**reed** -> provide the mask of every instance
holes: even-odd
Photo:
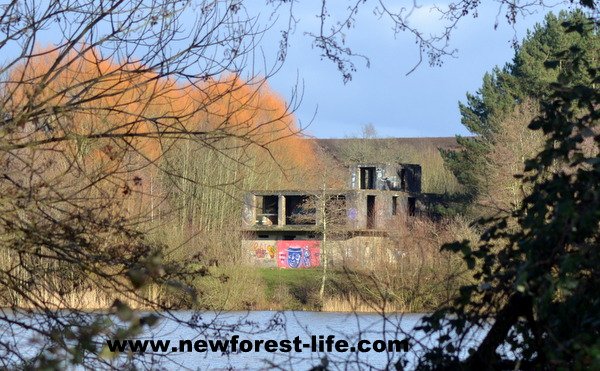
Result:
[[[98,288],[73,291],[65,294],[54,291],[46,290],[38,290],[34,295],[26,297],[18,297],[11,301],[4,300],[0,303],[0,307],[27,310],[61,310],[65,309],[77,311],[109,311],[114,305],[116,301],[127,303],[130,308],[134,310],[150,310],[156,308],[152,303],[162,302],[166,307],[170,305],[168,298],[164,290],[156,285],[152,285],[142,291],[142,295],[122,292],[116,292],[110,293]]]
[[[324,299],[321,310],[325,312],[348,312],[371,313],[378,313],[401,312],[405,313],[410,312],[414,309],[401,303],[392,303],[382,300],[375,302],[365,300],[358,295],[354,294],[342,296],[331,296]]]

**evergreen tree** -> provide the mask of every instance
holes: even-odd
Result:
[[[597,58],[599,39],[596,34],[582,33],[567,33],[561,25],[565,22],[574,22],[585,18],[583,11],[563,12],[557,16],[551,13],[547,15],[543,24],[535,26],[533,31],[529,32],[521,45],[517,48],[513,60],[502,68],[497,68],[484,76],[482,86],[475,94],[467,94],[466,103],[459,103],[462,124],[474,135],[467,137],[458,136],[457,140],[462,149],[458,151],[442,151],[445,163],[463,186],[471,202],[486,190],[486,178],[491,165],[486,159],[486,155],[494,145],[494,136],[503,121],[514,111],[516,106],[526,99],[541,100],[546,98],[551,84],[556,82],[567,55],[559,56],[557,68],[549,70],[544,67],[545,63],[559,52],[571,47],[578,47],[590,58]],[[590,81],[590,76],[585,70],[573,76],[573,82],[585,83]]]
[[[458,242],[444,246],[446,250],[461,251],[477,283],[461,287],[459,296],[450,304],[427,318],[421,328],[431,335],[436,334],[437,344],[421,356],[419,369],[600,369],[600,275],[598,269],[600,262],[600,160],[600,88],[600,67],[598,41],[598,20],[574,17],[563,24],[566,34],[587,42],[562,45],[564,49],[545,61],[548,71],[538,76],[553,76],[541,104],[541,114],[528,125],[530,129],[543,131],[547,139],[544,147],[533,159],[526,162],[522,177],[524,183],[532,185],[532,192],[523,199],[522,205],[513,215],[479,221],[486,228],[476,248],[465,242]],[[474,333],[484,329],[479,338]],[[516,226],[510,224],[510,220],[516,220]]]

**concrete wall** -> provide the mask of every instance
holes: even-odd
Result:
[[[248,228],[254,225],[256,220],[256,198],[254,194],[250,193],[246,193],[243,200],[244,204],[242,210],[242,224],[243,228]]]
[[[340,241],[334,241],[325,248],[326,252],[332,267],[341,267],[345,266],[375,269],[383,263],[394,262],[397,258],[389,247],[390,241],[387,237],[379,236],[356,236],[346,240]]]
[[[348,182],[349,189],[356,190],[360,190],[361,186],[360,182],[361,178],[361,173],[360,169],[366,167],[375,168],[374,181],[374,190],[384,190],[389,189],[388,184],[389,183],[388,179],[395,176],[395,166],[391,166],[387,164],[377,163],[361,163],[359,164],[353,164],[349,166],[349,184]]]
[[[391,249],[386,248],[389,241],[380,235],[394,226],[398,217],[409,214],[410,199],[416,200],[421,191],[421,166],[416,164],[361,163],[349,166],[348,190],[331,190],[326,193],[332,196],[343,195],[346,201],[346,215],[345,232],[353,237],[337,241],[331,239],[325,249],[332,264],[343,264],[368,262],[366,266],[395,259]],[[242,241],[242,248],[248,264],[264,267],[305,267],[318,265],[321,259],[320,241],[316,236],[323,225],[318,214],[315,221],[302,225],[286,224],[286,197],[323,195],[320,191],[257,191],[244,196],[243,227],[248,232],[250,237]],[[361,189],[361,168],[370,168],[369,178],[372,178],[372,189]],[[260,200],[256,197],[269,197],[269,211],[258,215],[256,207]],[[373,217],[375,223],[369,223],[368,202],[370,196],[374,198]],[[268,224],[263,221],[257,221],[257,218],[269,218]],[[297,208],[290,202],[290,214]],[[393,212],[394,197],[396,201],[396,216]]]
[[[346,204],[346,221],[345,225],[348,230],[386,229],[395,219],[393,212],[393,198],[396,197],[396,210],[398,215],[405,214],[408,212],[408,198],[414,196],[409,193],[398,191],[360,190],[353,190],[355,191],[336,192],[336,194],[344,195]],[[281,232],[288,230],[293,234],[298,226],[286,224],[285,211],[285,197],[289,197],[286,194],[272,195],[278,199],[278,216],[273,225],[261,225],[256,223],[257,213],[255,208],[257,196],[251,193],[245,195],[243,213],[243,228],[247,230],[260,230],[269,233],[269,231],[277,231]],[[371,196],[375,198],[374,210],[374,227],[369,229],[368,197]],[[320,219],[320,215],[317,215],[317,224],[309,224],[303,227],[317,231],[323,223]]]
[[[270,268],[308,268],[320,266],[321,260],[321,255],[320,240],[311,239],[301,239],[292,240],[270,239],[248,239],[242,241],[242,247],[245,259],[247,264],[252,266]]]
[[[277,240],[256,239],[242,240],[242,250],[245,261],[248,265],[263,267],[273,268],[277,267]]]
[[[306,268],[319,266],[326,255],[332,267],[353,266],[374,269],[384,263],[394,262],[399,258],[396,251],[390,248],[390,241],[387,237],[379,236],[355,236],[350,238],[341,240],[328,240],[324,249],[321,241],[316,239],[294,240],[290,241],[273,239],[264,239],[244,240],[242,244],[247,265],[256,267],[275,268]],[[296,254],[295,258],[290,254]]]
[[[373,189],[378,190],[382,190],[403,191],[413,193],[421,193],[421,166],[417,164],[395,164],[373,163],[362,163],[358,164],[353,164],[349,166],[349,181],[348,185],[351,190],[361,190],[361,168],[375,168],[375,180]]]
[[[367,210],[367,196],[375,196],[375,205],[374,209],[375,213],[375,229],[379,230],[386,229],[395,222],[396,217],[393,213],[393,198],[396,198],[397,205],[396,210],[398,215],[407,213],[408,209],[408,195],[403,192],[396,192],[390,191],[386,192],[376,191],[368,191],[367,190],[354,192],[352,197],[348,203],[348,208],[349,228],[356,230],[364,230],[369,229],[367,220],[369,216]]]

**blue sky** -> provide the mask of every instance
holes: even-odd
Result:
[[[369,56],[371,65],[368,69],[362,60],[357,60],[358,71],[353,74],[353,79],[345,85],[335,65],[327,60],[321,60],[318,50],[311,47],[311,40],[303,34],[303,30],[317,24],[314,14],[318,12],[318,3],[309,1],[295,4],[301,22],[291,40],[291,48],[283,68],[270,81],[271,87],[285,97],[290,97],[291,89],[298,77],[304,86],[304,98],[296,116],[302,125],[307,125],[316,113],[315,118],[307,129],[308,134],[323,138],[354,136],[360,135],[362,126],[371,122],[381,137],[422,137],[448,136],[469,134],[460,123],[458,102],[464,100],[466,92],[475,92],[480,86],[484,73],[497,65],[501,66],[510,61],[515,52],[510,43],[515,35],[520,41],[526,34],[526,30],[544,19],[544,11],[519,19],[515,28],[507,24],[502,15],[498,18],[499,26],[494,30],[498,6],[495,2],[485,2],[480,8],[478,18],[467,17],[459,25],[451,41],[451,46],[458,49],[457,58],[446,58],[442,67],[431,67],[425,61],[412,74],[406,75],[418,60],[418,52],[412,36],[405,34],[394,37],[390,23],[374,17],[368,2],[357,18],[357,26],[348,32],[348,43],[353,50]],[[424,6],[411,16],[414,24],[425,30],[433,30],[440,25],[435,14],[430,12],[428,6]],[[264,43],[266,53],[273,48],[273,40],[267,37]]]
[[[502,13],[498,16],[498,2],[486,1],[478,7],[479,17],[466,16],[457,27],[450,42],[450,47],[458,49],[456,58],[446,57],[441,67],[430,67],[426,60],[412,74],[406,75],[418,61],[419,55],[413,36],[407,33],[394,36],[391,21],[374,17],[372,0],[363,4],[356,21],[356,27],[347,32],[347,44],[353,51],[369,56],[370,68],[361,59],[355,59],[357,69],[351,82],[344,84],[340,73],[332,62],[321,58],[319,50],[312,47],[310,38],[304,35],[304,31],[315,31],[320,22],[316,17],[320,10],[320,0],[301,0],[294,3],[294,11],[299,23],[296,31],[291,37],[287,59],[279,72],[269,80],[271,88],[288,100],[296,83],[304,87],[302,104],[294,114],[307,134],[322,138],[340,138],[360,135],[362,126],[371,123],[381,137],[426,137],[462,135],[469,134],[460,123],[458,102],[464,100],[466,92],[474,92],[480,87],[483,75],[497,65],[502,66],[513,58],[514,52],[511,44],[514,37],[521,40],[536,22],[541,22],[547,10],[541,9],[525,18],[520,17],[515,27],[507,24]],[[424,32],[433,32],[440,27],[439,15],[431,11],[433,3],[443,7],[449,0],[417,1],[422,6],[411,15],[410,22]],[[274,61],[279,45],[279,32],[283,26],[282,22],[275,24],[263,38],[260,44],[268,65]],[[274,8],[265,6],[263,1],[249,1],[246,6],[257,5],[248,12],[259,14],[264,25]],[[329,0],[330,11],[334,17],[347,8],[348,0]],[[41,44],[50,43],[55,34],[49,30],[37,39]],[[190,9],[187,20],[194,21],[193,13]],[[395,3],[412,4],[411,0],[395,1]],[[256,62],[260,65],[262,56],[258,55]],[[498,27],[493,29],[497,19]]]

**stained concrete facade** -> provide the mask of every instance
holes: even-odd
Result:
[[[310,191],[263,191],[249,192],[245,195],[242,221],[245,234],[242,247],[247,254],[249,263],[262,266],[297,267],[297,254],[304,254],[307,264],[300,263],[300,267],[315,266],[315,254],[319,254],[319,243],[325,234],[335,235],[336,256],[361,255],[362,251],[352,251],[365,244],[364,238],[382,238],[400,217],[413,216],[416,212],[416,201],[421,192],[421,166],[413,164],[387,164],[367,163],[348,166],[348,190]],[[292,243],[281,241],[297,241]]]
[[[349,188],[353,190],[362,189],[385,190],[399,191],[417,194],[421,192],[421,166],[416,164],[393,164],[371,163],[362,163],[349,166]]]

